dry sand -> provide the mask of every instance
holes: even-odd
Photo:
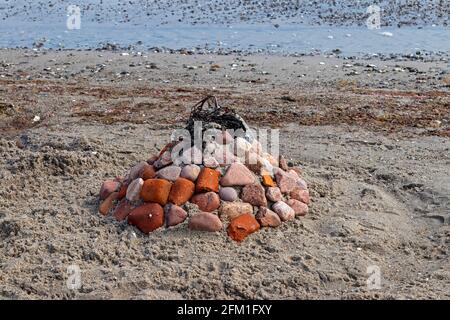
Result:
[[[450,187],[450,91],[447,82],[449,63],[445,61],[424,62],[344,60],[333,57],[223,56],[196,56],[157,54],[123,56],[119,53],[87,51],[37,52],[22,50],[1,50],[0,55],[0,260],[0,298],[12,299],[77,298],[172,299],[176,298],[277,299],[450,298],[450,207],[449,203]],[[223,104],[235,107],[252,126],[280,128],[281,151],[290,161],[303,167],[312,195],[311,214],[279,228],[258,232],[239,245],[229,239],[224,232],[210,234],[189,231],[185,225],[156,231],[147,237],[129,225],[98,215],[98,191],[103,180],[121,174],[132,165],[154,153],[166,143],[172,130],[183,125],[188,117],[189,107],[208,93],[216,94]],[[66,288],[67,267],[74,264],[80,266],[82,285],[80,291]],[[367,268],[374,265],[380,268],[382,282],[379,291],[367,288]],[[386,72],[374,71],[370,63]]]

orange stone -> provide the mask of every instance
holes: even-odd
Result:
[[[269,175],[263,175],[262,178],[262,182],[264,186],[269,187],[274,187],[276,186],[271,176]]]
[[[256,219],[252,214],[244,214],[232,220],[227,229],[228,235],[234,240],[239,242],[245,239],[249,235],[259,230],[260,229],[260,225]]]
[[[143,179],[144,181],[150,179],[154,178],[156,175],[156,173],[152,165],[144,165],[139,174],[139,177]]]
[[[219,180],[220,174],[219,172],[215,170],[210,168],[204,167],[200,172],[200,173],[197,179],[196,186],[196,190],[195,190],[197,193],[213,191],[214,192],[218,192],[219,190]]]
[[[164,222],[164,213],[163,209],[159,204],[155,203],[146,203],[132,210],[128,217],[128,222],[132,225],[136,226],[138,229],[147,234],[163,226]]]
[[[172,184],[168,181],[163,179],[149,179],[145,181],[140,194],[141,198],[146,202],[153,202],[157,203],[164,206],[167,202],[171,188]]]
[[[195,184],[191,181],[187,179],[183,178],[178,178],[174,183],[172,186],[169,196],[168,201],[178,206],[182,205],[188,201],[193,195],[195,190]]]
[[[113,206],[114,201],[117,199],[118,192],[113,192],[100,204],[99,208],[99,212],[103,215],[107,215]]]

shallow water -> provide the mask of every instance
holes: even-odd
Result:
[[[270,24],[239,24],[227,26],[223,25],[196,25],[176,24],[153,26],[149,24],[145,25],[121,24],[90,22],[82,23],[79,30],[68,30],[64,20],[52,23],[29,22],[15,21],[10,19],[1,23],[0,47],[31,47],[36,40],[45,39],[44,46],[48,48],[96,48],[103,43],[115,43],[121,46],[134,45],[140,41],[142,48],[155,47],[165,47],[174,49],[185,48],[191,49],[196,47],[217,49],[219,48],[256,51],[263,50],[278,53],[307,53],[315,51],[329,51],[339,48],[345,56],[362,53],[413,53],[419,50],[426,51],[450,53],[450,27],[418,27],[384,28],[376,30],[370,30],[364,27],[330,27],[287,24],[276,28]]]
[[[261,5],[256,7],[247,2],[236,0],[220,0],[212,2],[208,0],[172,0],[150,1],[136,0],[124,2],[117,0],[78,0],[81,30],[69,30],[66,25],[69,13],[67,7],[74,2],[67,0],[62,0],[54,4],[44,2],[40,3],[23,0],[8,1],[0,0],[0,47],[32,47],[34,42],[43,43],[46,48],[96,48],[106,43],[115,43],[122,47],[139,44],[143,50],[150,47],[165,47],[173,49],[187,48],[232,49],[250,51],[262,50],[277,53],[308,53],[318,51],[325,52],[339,48],[345,56],[363,53],[413,53],[417,51],[450,52],[450,28],[442,25],[432,27],[434,21],[441,21],[435,17],[441,13],[443,22],[446,15],[445,7],[429,6],[429,0],[419,0],[420,6],[415,9],[407,6],[397,12],[389,1],[380,1],[383,16],[381,20],[395,26],[399,21],[408,21],[408,17],[418,11],[416,15],[427,18],[420,26],[388,27],[370,31],[365,25],[365,11],[371,1],[366,0],[356,3],[347,0],[320,4],[297,1],[279,2],[260,0]],[[335,26],[321,26],[316,23],[318,18],[328,16],[336,17]],[[243,23],[239,18],[243,14],[247,20]],[[267,14],[275,15],[277,19],[268,18]],[[349,23],[350,27],[339,25]]]

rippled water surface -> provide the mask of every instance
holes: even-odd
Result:
[[[1,23],[0,47],[31,47],[35,41],[43,40],[45,47],[83,48],[96,47],[105,43],[116,43],[122,46],[134,45],[138,43],[145,47],[191,48],[200,47],[251,50],[263,49],[283,53],[307,53],[315,50],[328,51],[338,48],[345,54],[370,53],[412,53],[420,50],[450,52],[450,29],[443,27],[422,27],[384,28],[377,30],[372,30],[362,27],[333,27],[293,25],[284,25],[277,28],[269,24],[242,24],[226,26],[222,25],[191,25],[175,24],[160,26],[138,26],[130,24],[82,23],[80,30],[67,30],[64,20],[50,24],[35,22],[9,21]]]
[[[362,53],[413,53],[417,51],[450,52],[450,28],[445,26],[450,22],[449,15],[450,0],[440,1],[418,0],[415,6],[408,6],[404,0],[379,0],[382,12],[381,21],[392,26],[370,31],[365,25],[367,6],[373,3],[368,0],[355,1],[321,2],[259,0],[257,7],[252,1],[230,0],[160,0],[156,1],[138,0],[127,1],[111,0],[64,0],[39,2],[24,0],[0,0],[0,47],[30,47],[37,42],[48,48],[96,48],[106,43],[114,43],[124,47],[139,43],[143,49],[151,47],[165,47],[174,49],[198,47],[216,49],[220,48],[257,51],[262,50],[280,53],[306,53],[339,49],[346,55]],[[67,7],[72,4],[78,5],[81,24],[80,30],[68,30],[66,26],[68,15]],[[413,21],[420,26],[408,26],[396,27],[399,23]]]

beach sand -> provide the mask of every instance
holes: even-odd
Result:
[[[319,56],[287,57],[264,55],[193,55],[150,53],[122,55],[121,51],[41,51],[7,49],[0,52],[0,298],[51,299],[212,299],[362,299],[366,298],[409,299],[450,299],[450,202],[450,96],[449,61],[416,61],[347,59]],[[302,167],[311,191],[312,201],[308,215],[274,229],[265,229],[250,236],[242,243],[233,242],[224,231],[217,233],[194,232],[187,229],[186,223],[170,229],[160,229],[146,236],[133,227],[98,214],[98,193],[103,180],[123,174],[129,167],[157,152],[168,142],[173,129],[183,127],[189,116],[189,108],[207,94],[215,94],[223,105],[233,107],[254,127],[280,129],[280,152],[291,162]],[[80,266],[82,286],[78,291],[67,288],[67,268],[71,265]],[[370,270],[380,270],[381,288],[375,289],[367,285]]]

